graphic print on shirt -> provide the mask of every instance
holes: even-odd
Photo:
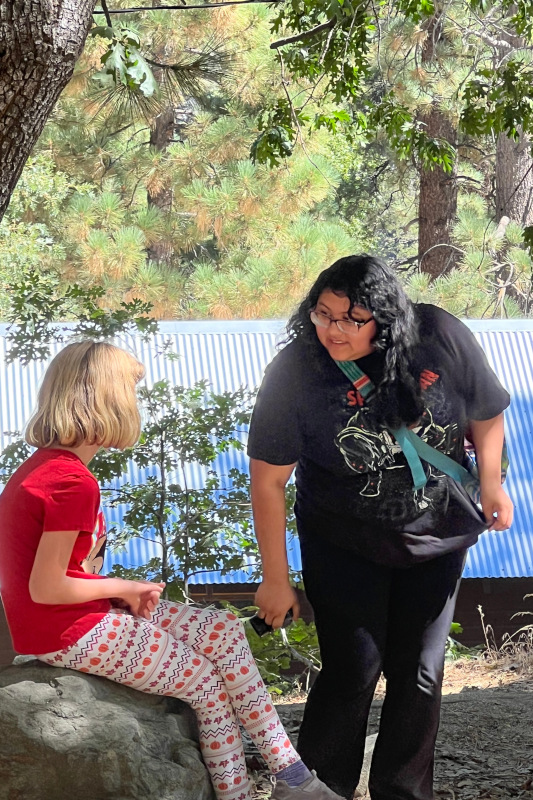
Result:
[[[384,470],[404,470],[408,467],[399,445],[387,430],[377,430],[373,427],[371,414],[368,406],[364,405],[357,409],[337,436],[335,442],[343,456],[346,464],[353,472],[367,476],[366,484],[359,493],[361,497],[370,498],[379,497]],[[447,454],[451,453],[456,449],[459,433],[457,422],[451,422],[444,396],[437,384],[439,376],[429,370],[424,370],[421,375],[421,383],[427,402],[419,424],[412,430],[431,446]],[[424,489],[412,496],[419,511],[430,508],[433,504]],[[427,478],[442,476],[440,472],[424,462]],[[348,393],[348,402],[352,398]]]
[[[103,568],[105,551],[107,536],[104,516],[101,510],[97,514],[97,519],[91,540],[91,548],[86,558],[81,562],[81,566],[84,571],[89,574],[99,574]]]

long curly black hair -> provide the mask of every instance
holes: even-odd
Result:
[[[422,414],[423,405],[419,381],[414,372],[413,355],[418,339],[418,329],[411,303],[392,269],[379,259],[365,254],[341,258],[321,273],[287,324],[287,341],[302,339],[316,346],[317,339],[315,327],[310,318],[310,311],[315,307],[322,292],[326,290],[348,297],[351,311],[354,306],[360,306],[371,312],[376,323],[377,332],[374,342],[375,350],[384,352],[384,372],[371,403],[372,413],[378,425],[391,428],[416,422]]]

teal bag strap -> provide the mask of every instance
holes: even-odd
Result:
[[[413,431],[403,426],[397,429],[391,429],[390,431],[403,451],[412,475],[415,491],[423,488],[428,482],[420,459],[422,459],[459,483],[463,485],[474,501],[478,504],[480,488],[478,475],[474,470],[470,471],[448,456],[432,447]],[[335,361],[337,365],[365,399],[373,391],[374,385],[365,373],[353,362],[345,362]],[[504,447],[502,455],[502,482],[504,481],[508,463],[507,450],[504,441]]]
[[[429,445],[412,431],[407,429],[407,432],[410,443],[422,459],[462,484],[466,484],[472,481],[472,474],[460,464],[448,456]]]
[[[406,425],[399,428],[390,430],[403,452],[405,456],[412,475],[415,491],[423,489],[427,482],[427,478],[417,450],[413,443]],[[373,390],[374,386],[370,379],[353,361],[335,361],[337,365],[354,386],[365,399]]]
[[[390,430],[403,452],[405,456],[412,475],[415,491],[424,488],[427,482],[427,478],[420,457],[427,461],[428,459],[423,456],[415,445],[413,438],[421,441],[418,436],[411,431],[404,425],[399,428]],[[434,449],[428,446],[430,450]]]

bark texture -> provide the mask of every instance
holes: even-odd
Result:
[[[498,136],[496,152],[495,186],[496,192],[495,203],[496,221],[501,220],[504,216],[513,221],[526,225],[533,225],[533,176],[532,139],[520,130],[518,140],[513,140],[503,133]],[[494,67],[503,62],[511,53],[527,46],[525,39],[517,35],[515,31],[509,29],[500,32],[499,46],[495,51]]]
[[[180,141],[184,142],[186,138],[185,129],[193,121],[195,114],[194,105],[190,99],[185,99],[179,108],[168,108],[155,118],[151,131],[150,140],[150,146],[161,153],[166,150],[172,142]],[[165,185],[155,189],[149,188],[147,194],[148,205],[157,207],[165,214],[170,214],[173,209],[174,194],[171,186]],[[147,250],[148,258],[159,263],[171,264],[174,254],[174,247],[170,241],[161,240],[152,244]]]
[[[169,108],[156,117],[151,130],[150,141],[150,146],[160,152],[166,150],[174,138],[174,108]],[[148,204],[156,207],[166,214],[171,214],[173,202],[173,195],[172,186],[164,185],[154,189],[149,186],[147,194]],[[154,243],[147,248],[148,259],[161,263],[170,263],[173,255],[173,248],[170,242],[163,240]]]
[[[520,138],[516,141],[501,133],[497,140],[496,163],[496,221],[500,220],[503,216],[507,216],[511,220],[526,225],[533,225],[533,159],[531,154],[532,140],[521,132]]]
[[[170,106],[156,117],[152,125],[150,139],[150,146],[157,151],[164,152],[174,139],[175,129],[175,109]],[[166,184],[156,187],[148,187],[147,196],[148,205],[156,207],[166,215],[172,213],[173,199],[173,191],[171,185]],[[174,251],[170,242],[163,239],[152,243],[147,249],[148,259],[159,263],[170,264]],[[167,48],[163,45],[155,52],[156,57],[164,62]],[[154,75],[159,84],[161,79],[161,69],[155,69]],[[157,6],[157,0],[152,0],[152,6]]]
[[[451,233],[457,211],[457,165],[452,172],[447,173],[439,167],[429,170],[420,167],[419,215],[419,266],[421,271],[429,274],[435,278],[447,272],[455,266],[458,252],[451,246]],[[436,100],[420,119],[424,123],[427,134],[433,138],[448,141],[453,147],[457,147],[457,132],[453,122],[449,116],[442,112]],[[430,70],[431,64],[438,56],[438,50],[443,40],[443,14],[438,11],[427,22],[427,34],[422,53],[422,61]]]
[[[23,168],[61,92],[71,78],[74,66],[83,48],[91,22],[92,12],[97,0],[0,0],[0,219],[2,218]]]

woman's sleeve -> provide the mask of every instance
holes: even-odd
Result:
[[[247,451],[250,458],[261,460],[274,465],[287,465],[295,463],[300,457],[302,436],[299,411],[299,386],[297,362],[293,345],[289,344],[285,349],[278,354],[267,368],[257,396],[251,420]]]
[[[91,475],[81,475],[72,474],[58,477],[57,484],[52,492],[47,493],[43,498],[44,510],[43,531],[81,531],[92,532],[96,524],[100,502],[100,493],[98,485]]]
[[[436,309],[438,313],[438,334],[448,346],[454,358],[454,372],[453,376],[458,392],[464,396],[467,418],[475,420],[487,420],[497,416],[507,408],[510,402],[510,397],[490,365],[484,352],[474,335],[466,325],[454,316],[441,309]]]

